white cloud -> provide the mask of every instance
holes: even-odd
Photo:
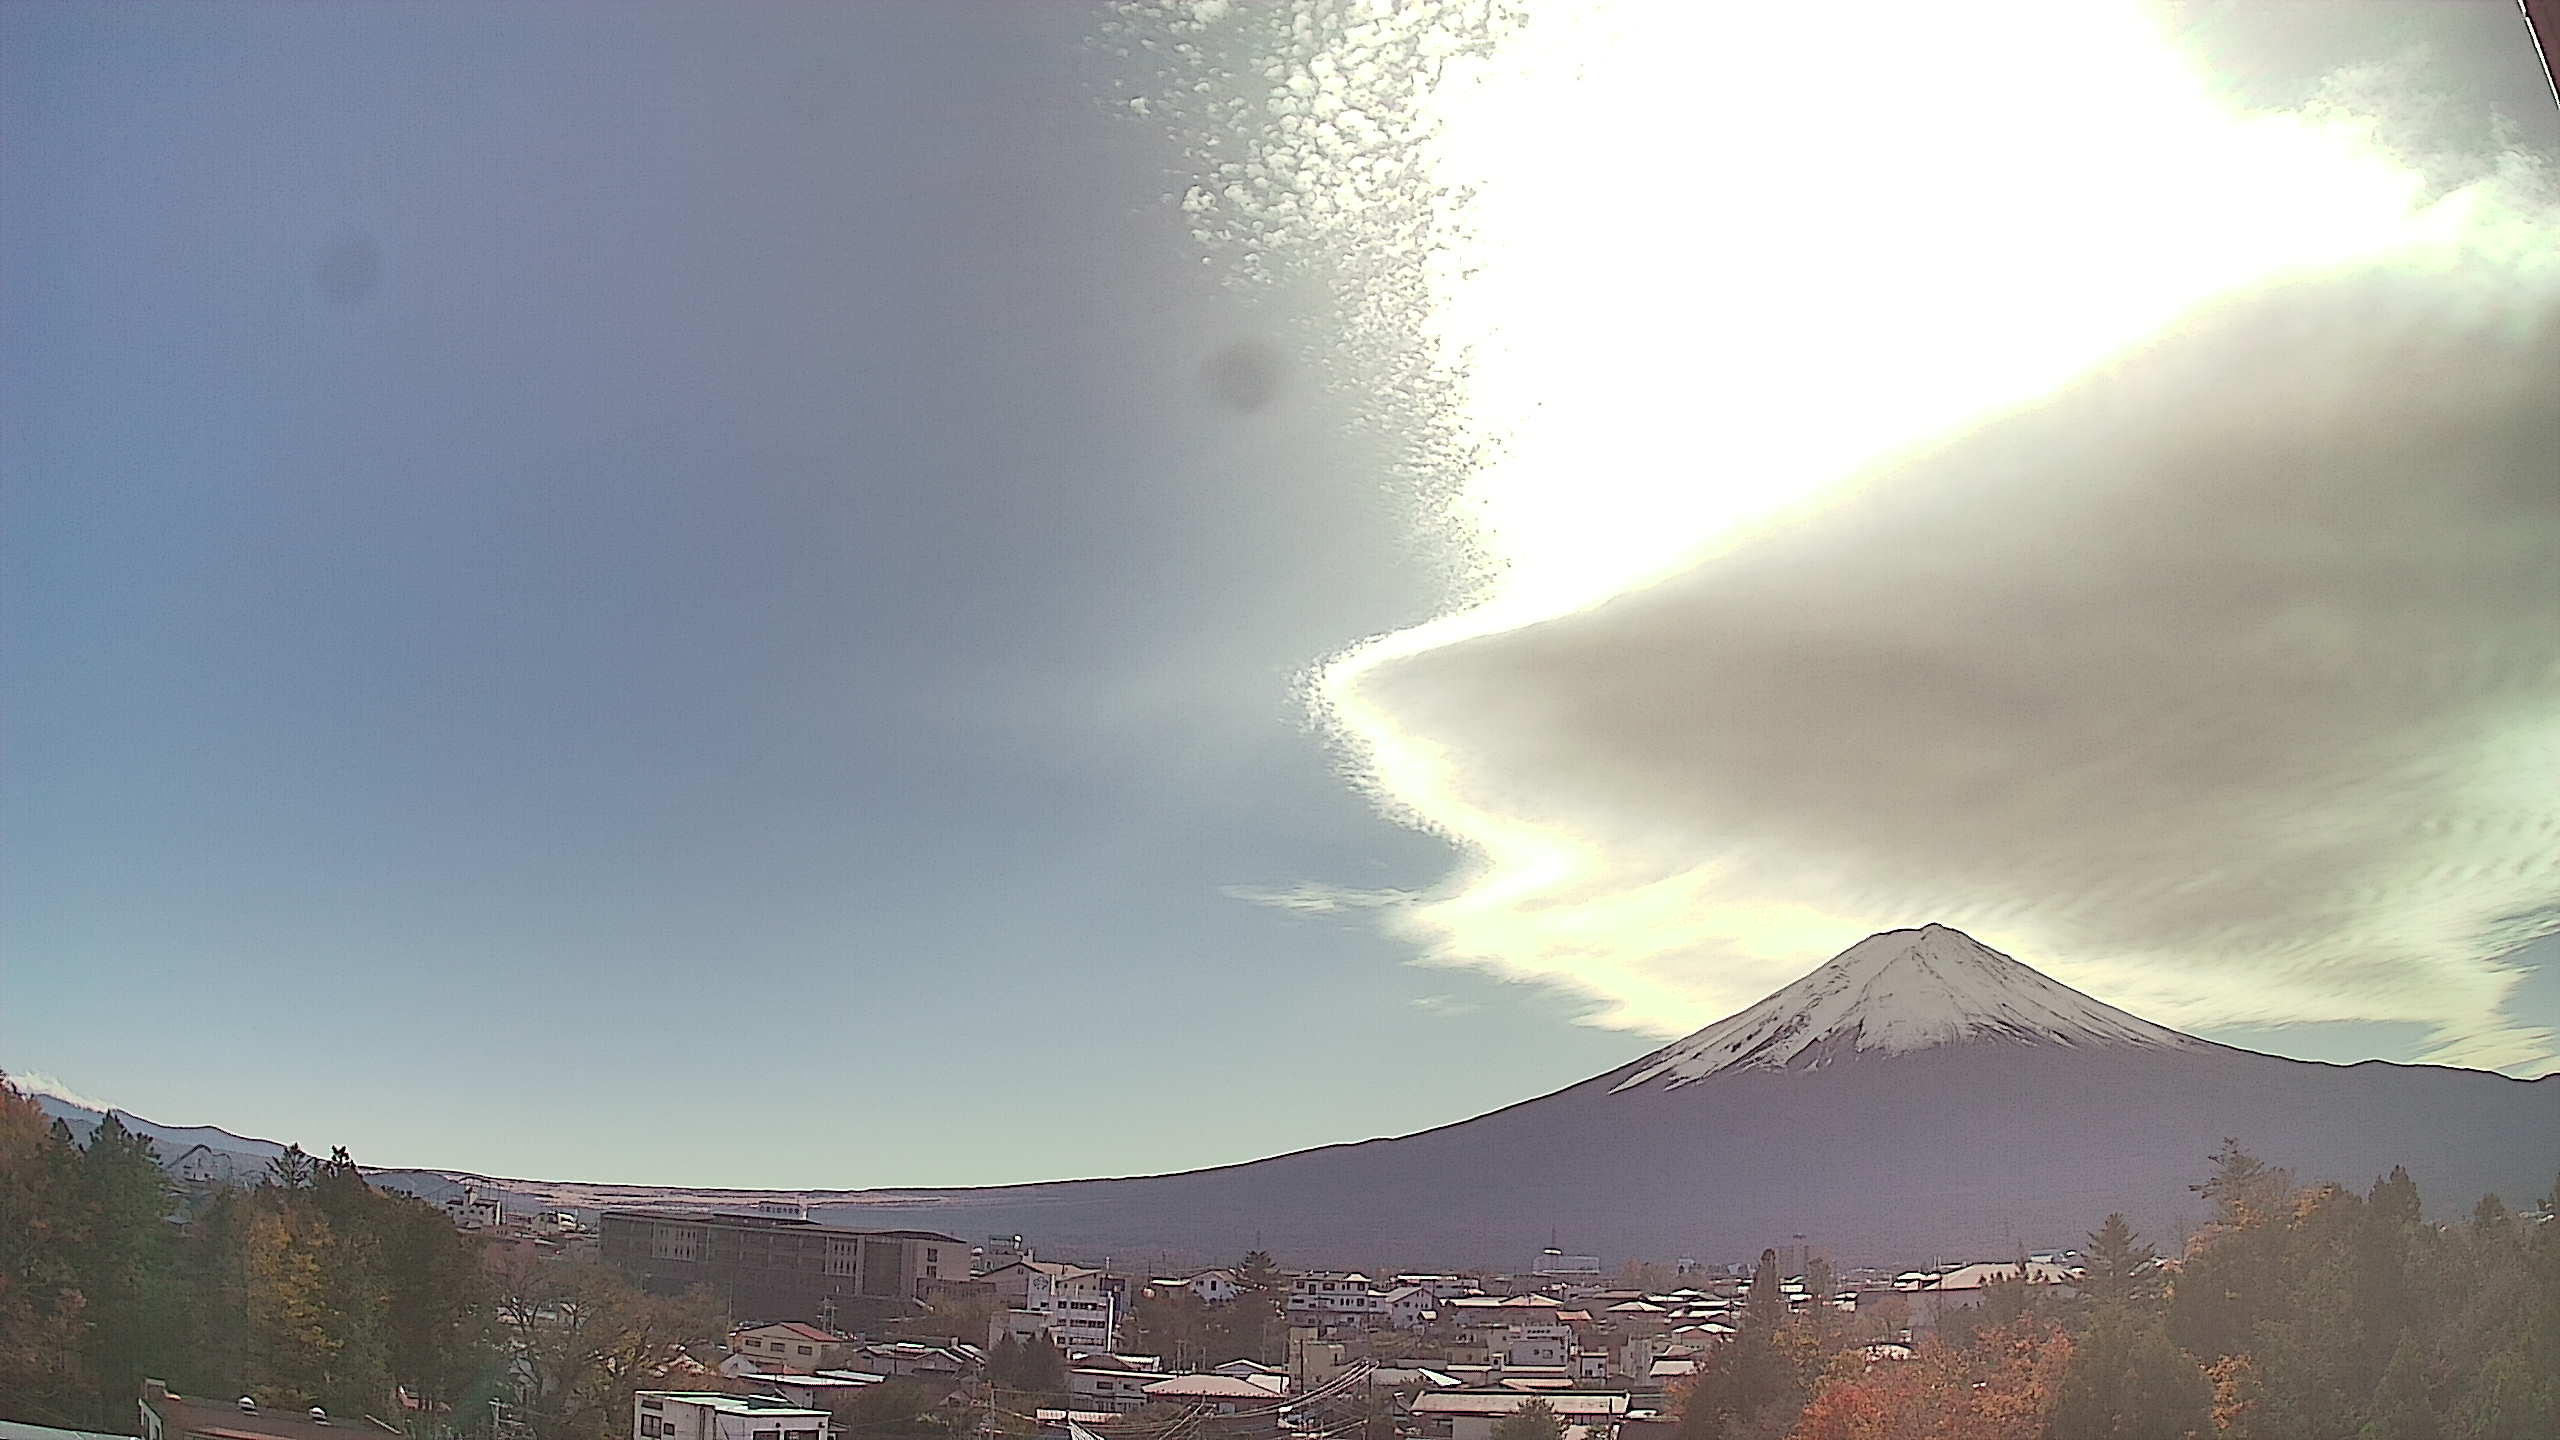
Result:
[[[2560,417],[2560,294],[2375,268],[2222,307],[2058,397],[1895,467],[1887,482],[1691,572],[1588,611],[1383,662],[1355,678],[1361,711],[1433,743],[1445,792],[1498,821],[1481,870],[1400,918],[1441,959],[1578,985],[1607,1002],[1610,1023],[1673,1030],[1746,999],[1873,927],[1943,919],[2173,1024],[2416,1019],[2439,1027],[2443,1058],[2518,1066],[2550,1055],[2552,1038],[2499,1018],[2510,978],[2490,962],[2549,926],[2560,877]]]
[[[1579,989],[1605,1024],[1674,1033],[1749,1000],[1876,927],[1944,919],[2115,1001],[2175,1023],[2399,1020],[2435,1026],[2441,1058],[2519,1066],[2551,1053],[2551,1037],[2505,1020],[2499,955],[2559,919],[2560,485],[2554,484],[2560,244],[2546,178],[2524,156],[2392,153],[2371,70],[2304,115],[2229,114],[2132,3],[1734,8],[1631,1],[1545,8],[1516,31],[1418,7],[1258,10],[1260,69],[1201,58],[1159,107],[1205,137],[1185,213],[1204,243],[1248,277],[1307,267],[1347,278],[1343,360],[1485,563],[1450,616],[1366,643],[1324,667],[1318,703],[1381,808],[1475,857],[1446,887],[1382,915],[1431,959]]]
[[[102,1112],[115,1108],[108,1102],[78,1091],[56,1077],[41,1071],[8,1072],[9,1083],[28,1095],[47,1095],[74,1105]]]
[[[1276,887],[1236,885],[1221,887],[1221,894],[1253,905],[1311,914],[1330,914],[1351,911],[1383,909],[1410,904],[1416,897],[1412,892],[1394,889],[1361,889],[1308,882]]]

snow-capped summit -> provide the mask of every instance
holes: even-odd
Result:
[[[1758,1004],[1709,1026],[1639,1062],[1613,1090],[1626,1090],[1658,1080],[1671,1088],[1729,1069],[1812,1069],[1857,1052],[1901,1053],[1972,1038],[2075,1047],[2132,1046],[2203,1050],[2215,1047],[2091,998],[1949,927],[1933,924],[1872,935]]]

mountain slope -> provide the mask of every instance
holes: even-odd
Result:
[[[1677,1087],[1731,1069],[1813,1067],[1862,1052],[1896,1054],[1975,1038],[2078,1047],[2143,1046],[2170,1049],[2211,1049],[2202,1041],[2105,1005],[1949,928],[1934,925],[1873,935],[1772,996],[1649,1057],[1615,1088],[1627,1089],[1658,1080]]]
[[[32,1097],[46,1117],[63,1120],[83,1143],[107,1113],[115,1114],[126,1129],[150,1138],[164,1163],[173,1161],[199,1143],[216,1152],[257,1161],[260,1165],[283,1152],[284,1146],[276,1142],[240,1136],[214,1126],[167,1126],[148,1121],[122,1110],[101,1111],[42,1093]]]
[[[2536,1196],[2560,1169],[2560,1076],[2529,1082],[2483,1072],[2371,1062],[2349,1067],[2288,1060],[2200,1041],[2103,1005],[1953,931],[1932,927],[1875,936],[1762,1003],[1601,1077],[1464,1122],[1410,1135],[1171,1175],[945,1191],[800,1192],[825,1220],[855,1225],[931,1227],[966,1237],[1021,1231],[1055,1254],[1225,1259],[1255,1245],[1303,1263],[1517,1266],[1553,1233],[1610,1259],[1735,1258],[1800,1234],[1852,1265],[1993,1256],[2076,1239],[2117,1209],[2163,1239],[2198,1209],[2186,1189],[2223,1136],[2237,1136],[2271,1163],[2360,1186],[2396,1163],[2410,1166],[2437,1210],[2458,1214],[2484,1191]],[[526,1200],[557,1204],[736,1204],[745,1194],[508,1182]],[[418,1188],[438,1191],[450,1175],[415,1173]]]

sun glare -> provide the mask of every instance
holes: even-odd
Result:
[[[1469,871],[1404,918],[1431,954],[1508,973],[1570,979],[1609,1001],[1608,1019],[1656,1027],[1696,1012],[1702,976],[1664,959],[1695,951],[1711,874],[1657,873],[1578,836],[1501,813],[1429,738],[1404,731],[1363,693],[1362,678],[1389,660],[1585,609],[1701,562],[1860,484],[1891,484],[1890,457],[2036,399],[2214,297],[2427,244],[2471,244],[2462,195],[2436,199],[2351,116],[2243,114],[2227,108],[2137,6],[2021,0],[1951,6],[1730,7],[1627,2],[1542,7],[1490,54],[1453,63],[1425,97],[1431,182],[1450,198],[1419,324],[1435,341],[1460,426],[1482,455],[1448,516],[1484,557],[1474,604],[1335,656],[1318,675],[1318,702],[1384,806],[1472,851]],[[1839,922],[1796,905],[1737,909],[1726,896],[1713,907],[1776,975],[1831,947]],[[1757,974],[1717,977],[1737,994],[1759,984]]]

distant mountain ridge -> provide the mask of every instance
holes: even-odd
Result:
[[[215,1151],[264,1162],[282,1153],[286,1147],[278,1142],[241,1136],[215,1126],[168,1126],[153,1122],[116,1108],[103,1110],[71,1102],[50,1094],[39,1093],[32,1096],[41,1111],[50,1118],[61,1119],[84,1141],[107,1114],[114,1114],[126,1129],[151,1137],[164,1163],[173,1162],[184,1152],[200,1144]]]
[[[526,1206],[591,1210],[624,1205],[714,1209],[795,1197],[832,1224],[1029,1236],[1050,1255],[1213,1260],[1264,1247],[1290,1263],[1515,1267],[1554,1233],[1609,1259],[1736,1258],[1801,1235],[1845,1264],[1977,1259],[2072,1242],[2117,1209],[2166,1242],[2199,1212],[2187,1188],[2225,1135],[2300,1176],[2358,1184],[2405,1163],[2440,1214],[2462,1214],[2482,1192],[2539,1196],[2560,1169],[2560,1074],[2530,1081],[2452,1067],[2302,1062],[2204,1041],[2108,1006],[1944,926],[1876,934],[1759,1003],[1603,1075],[1475,1118],[1421,1132],[1173,1174],[961,1189],[752,1191],[519,1180],[434,1170],[375,1171],[378,1182],[440,1200],[467,1182]]]

